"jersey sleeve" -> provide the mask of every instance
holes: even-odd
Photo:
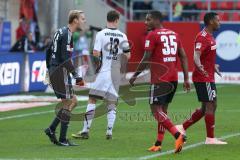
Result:
[[[154,35],[153,32],[150,32],[147,36],[145,42],[145,47],[144,47],[146,51],[150,51],[154,50],[156,45],[154,44],[156,44],[156,40]]]
[[[101,35],[99,31],[96,35],[94,46],[94,50],[95,50],[99,52],[101,52],[102,48],[101,41]]]
[[[121,46],[123,51],[123,53],[129,53],[130,51],[130,45],[128,39],[126,35],[123,36],[123,41]]]
[[[194,46],[195,50],[196,51],[200,51],[201,53],[206,50],[207,46],[206,39],[204,37],[200,36],[198,36],[195,41],[195,48]]]

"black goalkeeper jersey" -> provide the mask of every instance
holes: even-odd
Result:
[[[62,27],[55,32],[51,45],[49,47],[46,52],[46,60],[47,68],[49,69],[57,67],[64,67],[68,70],[67,71],[71,73],[74,72],[74,67],[71,58],[73,49],[73,45],[72,34],[68,27]]]

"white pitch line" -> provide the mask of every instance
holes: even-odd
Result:
[[[95,158],[63,158],[53,158],[55,159],[49,158],[46,160],[137,160],[145,160],[162,156],[172,154],[174,153],[174,150],[169,150],[164,152],[151,155],[143,156],[138,158],[136,157],[131,157],[113,158],[101,158],[103,157]],[[200,142],[191,145],[185,146],[183,149],[183,151],[198,147],[204,145],[204,142]],[[220,139],[225,140],[234,137],[240,136],[240,131],[239,133],[235,133],[227,135],[220,137]],[[31,159],[17,158],[0,158],[0,160],[29,160]],[[47,159],[41,158],[34,158],[34,160],[45,160]]]
[[[23,158],[5,158],[7,159],[3,158],[0,158],[0,160],[136,160],[136,158],[104,158],[106,157],[102,158],[103,157],[99,158],[25,158],[27,159]]]
[[[16,115],[3,117],[0,118],[0,121],[5,120],[19,118],[27,117],[37,115],[52,113],[55,111],[53,110],[49,110],[51,111],[36,112],[35,113],[23,114]],[[148,97],[144,97],[140,98],[136,98],[136,100],[145,100],[150,98]],[[176,92],[176,94],[183,94],[187,92],[184,91],[180,91]],[[224,87],[225,86],[221,85],[219,86],[217,87],[220,88]],[[120,100],[122,101],[119,101],[119,103],[123,103],[125,101]],[[189,92],[192,92],[196,90],[193,89]],[[80,106],[81,108],[84,106]]]
[[[52,113],[56,110],[52,110],[48,111],[36,112],[34,113],[22,114],[10,116],[2,117],[1,116],[0,121],[3,120],[13,119],[17,118],[30,117],[31,116],[45,114]],[[86,107],[84,106],[80,106],[75,110],[80,109]]]
[[[37,115],[45,114],[55,112],[52,110],[50,111],[36,112],[34,113],[22,114],[10,116],[5,117],[1,117],[0,120],[1,122],[1,120],[5,120],[17,118],[27,117]]]
[[[169,150],[164,152],[151,155],[145,156],[138,158],[140,160],[145,160],[161,156],[172,154],[174,153],[174,150]],[[204,142],[200,142],[198,143],[197,143],[190,145],[184,147],[183,150],[183,151],[198,147],[204,145]],[[229,138],[236,137],[236,136],[240,136],[240,133],[232,133],[234,134],[230,134],[225,136],[220,137],[220,139],[225,140]]]

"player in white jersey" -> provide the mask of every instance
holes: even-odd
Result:
[[[120,77],[121,60],[122,61],[130,58],[130,50],[128,40],[125,34],[118,30],[119,18],[119,13],[115,11],[109,11],[107,15],[107,26],[108,27],[97,33],[95,41],[93,55],[98,57],[101,56],[102,60],[101,67],[95,81],[89,85],[90,89],[89,94],[89,99],[85,115],[84,124],[82,131],[71,135],[75,138],[88,139],[89,137],[89,131],[95,112],[97,99],[104,99],[107,103],[107,119],[108,123],[107,126],[106,139],[112,139],[112,131],[116,117],[116,108],[118,97],[118,92],[121,78]]]

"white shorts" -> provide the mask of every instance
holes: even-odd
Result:
[[[111,77],[111,72],[100,72],[97,76],[95,81],[89,84],[90,91],[89,92],[89,96],[95,97],[98,98],[102,98],[111,101],[117,101],[118,97],[119,97],[118,93],[120,84],[120,80],[119,78],[113,79],[115,78]]]

